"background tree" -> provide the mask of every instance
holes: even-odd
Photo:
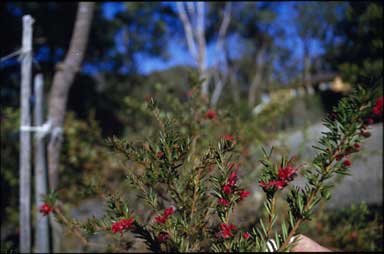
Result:
[[[383,4],[380,2],[349,2],[345,9],[344,14],[335,27],[336,42],[327,44],[325,59],[330,64],[330,68],[341,72],[344,79],[352,83],[358,82],[358,76],[382,78],[383,61],[382,57],[383,53],[383,41],[382,37],[383,31]]]

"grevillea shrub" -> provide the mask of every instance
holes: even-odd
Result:
[[[247,230],[234,224],[234,208],[241,202],[252,202],[248,197],[253,194],[242,186],[241,165],[237,162],[241,149],[239,145],[239,137],[230,132],[213,137],[204,131],[205,126],[226,130],[220,123],[221,114],[213,109],[201,107],[189,108],[195,123],[177,120],[180,116],[162,114],[153,99],[149,100],[147,106],[152,115],[156,119],[159,130],[157,135],[146,140],[134,142],[114,137],[108,140],[115,151],[124,155],[127,159],[126,164],[130,169],[126,179],[129,184],[127,192],[136,190],[147,205],[150,215],[144,216],[135,212],[130,204],[117,193],[106,194],[107,212],[100,220],[94,217],[84,222],[69,219],[65,217],[59,204],[50,196],[41,211],[45,214],[52,212],[61,223],[66,224],[73,233],[81,239],[84,244],[89,244],[88,236],[101,232],[105,232],[121,239],[129,232],[144,241],[150,251],[185,252],[210,251],[220,252],[265,251],[272,246],[274,250],[289,251],[296,242],[294,236],[300,232],[300,224],[310,220],[317,203],[322,199],[329,199],[331,195],[330,190],[332,186],[327,180],[336,174],[348,174],[352,162],[348,155],[360,151],[360,143],[370,135],[368,125],[371,118],[377,120],[382,118],[382,99],[374,98],[374,92],[357,87],[351,95],[341,100],[330,115],[324,119],[324,125],[329,129],[314,148],[318,152],[311,163],[303,165],[293,158],[288,159],[284,157],[277,161],[272,160],[272,151],[268,152],[264,151],[264,156],[260,161],[263,166],[257,183],[265,193],[264,208],[268,217]],[[283,196],[288,205],[287,211],[276,213],[276,195]],[[307,180],[305,187],[301,188],[293,185],[292,180],[300,174]],[[285,212],[286,216],[276,224],[277,215]],[[198,145],[208,140],[208,146]]]

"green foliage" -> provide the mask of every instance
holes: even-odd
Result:
[[[1,125],[1,189],[3,204],[1,210],[1,220],[9,222],[10,224],[14,224],[18,222],[18,204],[17,200],[18,186],[18,163],[19,125],[19,112],[10,107],[5,107],[1,109],[0,117]]]
[[[353,204],[349,207],[339,210],[327,210],[322,207],[316,211],[314,215],[316,220],[311,221],[303,227],[302,233],[315,238],[324,246],[331,246],[334,250],[353,251],[381,251],[383,248],[382,238],[383,230],[382,226],[383,220],[380,207],[369,207],[364,203],[360,204]]]
[[[343,79],[354,84],[361,81],[358,77],[373,77],[381,79],[382,85],[382,79],[383,61],[382,57],[383,53],[383,42],[382,38],[383,32],[383,5],[379,2],[350,2],[346,11],[346,15],[344,19],[336,24],[336,35],[339,39],[337,46],[332,45],[328,48],[327,57],[332,65],[341,71],[343,75]]]
[[[155,120],[157,131],[153,131],[143,142],[113,137],[108,140],[109,145],[125,158],[127,169],[127,182],[131,191],[136,191],[138,198],[144,201],[150,216],[141,216],[133,209],[134,205],[122,197],[115,191],[107,198],[108,210],[105,216],[99,220],[93,218],[83,223],[70,223],[80,227],[90,234],[110,231],[122,234],[126,231],[131,231],[136,237],[144,239],[148,250],[155,251],[189,252],[194,251],[265,251],[269,240],[273,238],[279,251],[288,251],[296,242],[291,239],[298,230],[301,223],[312,218],[316,204],[322,199],[329,199],[332,185],[325,184],[326,180],[337,174],[346,174],[348,165],[344,161],[340,161],[336,156],[345,156],[358,150],[351,149],[353,145],[362,141],[361,131],[365,130],[365,118],[370,115],[374,105],[372,92],[359,87],[352,94],[341,101],[330,116],[324,119],[324,125],[329,129],[319,141],[319,145],[314,148],[319,152],[311,164],[302,169],[307,182],[304,188],[292,186],[284,196],[289,208],[285,215],[276,210],[276,195],[291,182],[299,170],[293,166],[294,159],[287,160],[283,155],[279,163],[273,162],[272,152],[264,152],[264,157],[261,161],[262,166],[259,183],[267,193],[264,208],[267,219],[263,218],[247,232],[230,223],[237,204],[251,193],[246,193],[239,178],[239,170],[234,162],[239,159],[241,138],[232,134],[236,123],[229,124],[224,128],[219,128],[226,123],[235,122],[230,116],[207,108],[203,98],[198,95],[199,83],[194,83],[191,98],[182,104],[175,99],[172,104],[163,104],[168,109],[163,111],[155,99],[150,98],[142,105],[132,100],[126,101],[131,105],[136,106]]]

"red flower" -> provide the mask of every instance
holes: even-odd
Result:
[[[343,157],[345,155],[341,154],[338,154],[335,156],[336,160],[336,161],[340,161]]]
[[[343,161],[344,166],[346,167],[350,167],[351,165],[351,161],[347,159]]]
[[[206,112],[205,116],[206,118],[211,120],[215,119],[217,115],[215,111],[211,109],[210,109]]]
[[[243,235],[243,237],[246,241],[250,236],[250,234],[248,232],[244,232]]]
[[[43,216],[45,216],[49,214],[49,213],[53,211],[53,208],[51,207],[46,203],[45,203],[42,205],[41,206],[39,210],[39,212],[43,214]]]
[[[160,224],[164,224],[166,222],[167,218],[168,217],[160,216],[156,216],[155,219],[156,222]]]
[[[296,176],[296,174],[297,170],[290,166],[288,166],[284,168],[279,168],[278,173],[278,177],[279,175],[280,180],[285,181],[292,181],[294,176]]]
[[[384,100],[382,95],[376,102],[376,103],[372,111],[374,115],[379,116],[381,116],[383,114],[383,110]]]
[[[260,186],[264,189],[269,189],[271,187],[276,187],[277,189],[281,189],[285,187],[287,184],[287,182],[283,180],[273,180],[266,183],[261,181],[260,183],[259,181],[259,186]]]
[[[226,141],[233,142],[234,141],[234,137],[230,135],[226,135],[222,138]]]
[[[232,235],[232,230],[235,230],[235,226],[233,224],[229,224],[221,223],[220,226],[221,230],[220,233],[223,238],[228,238],[232,237],[233,233]]]
[[[265,183],[264,181],[260,181],[259,184],[260,187],[265,188],[269,188],[270,184],[269,186],[269,183]]]
[[[169,238],[169,234],[166,232],[160,232],[158,235],[158,240],[161,242],[167,241]]]
[[[159,151],[159,153],[158,151],[156,155],[158,159],[162,159],[164,155],[165,154],[161,151]]]
[[[236,184],[237,180],[237,173],[234,171],[232,171],[228,179],[228,185],[233,186]]]
[[[372,125],[374,122],[374,120],[372,118],[368,118],[367,120],[366,118],[366,122],[368,125]]]
[[[232,193],[232,187],[228,184],[227,184],[223,186],[223,192],[227,194],[228,195]]]
[[[114,233],[121,232],[122,235],[122,231],[129,228],[134,222],[134,218],[130,218],[128,219],[122,219],[119,221],[113,223],[111,229],[112,232]]]
[[[359,143],[355,143],[354,146],[354,148],[359,149],[360,149],[360,144]]]
[[[218,204],[224,206],[229,206],[230,202],[227,200],[223,198],[221,198],[218,200]]]
[[[170,207],[166,209],[165,208],[163,215],[163,216],[168,217],[173,214],[175,210],[174,207]]]
[[[276,181],[271,181],[270,184],[272,186],[278,188],[276,189],[281,189],[285,187],[287,184],[287,182],[283,180],[278,180]]]
[[[243,190],[242,189],[239,193],[240,197],[240,200],[242,200],[250,195],[251,193],[247,191]]]
[[[169,216],[173,214],[175,210],[173,207],[168,207],[170,208],[165,209],[162,216],[157,216],[155,217],[155,221],[158,223],[163,224],[165,223]]]

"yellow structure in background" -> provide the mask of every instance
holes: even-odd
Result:
[[[347,92],[351,90],[351,85],[348,83],[343,82],[340,76],[338,74],[331,83],[330,90],[332,90],[334,92]]]

